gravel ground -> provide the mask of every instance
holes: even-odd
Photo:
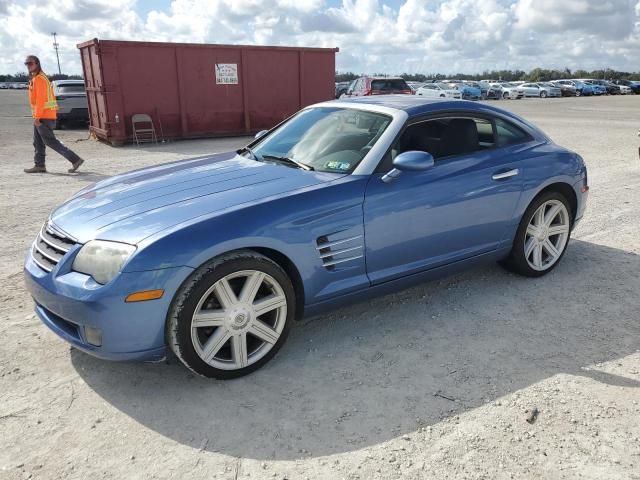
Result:
[[[0,244],[0,479],[106,478],[285,479],[481,479],[640,479],[640,212],[640,165],[636,132],[640,123],[640,96],[622,97],[504,101],[495,103],[535,122],[558,142],[582,154],[588,164],[591,193],[586,217],[576,231],[562,264],[544,279],[526,279],[511,275],[496,266],[473,271],[335,311],[297,324],[279,355],[262,370],[246,378],[225,382],[200,379],[174,362],[155,364],[119,364],[100,361],[71,349],[46,329],[32,313],[32,302],[23,286],[21,267],[26,250],[51,209],[86,184],[129,169],[237,147],[247,139],[185,141],[141,148],[132,146],[116,149],[87,138],[86,130],[63,130],[58,136],[88,161],[79,175],[66,175],[67,163],[53,153],[48,160],[48,175],[26,176],[21,170],[31,164],[31,121],[26,115],[26,92],[0,91],[1,238]],[[534,408],[540,412],[533,424],[525,421]]]

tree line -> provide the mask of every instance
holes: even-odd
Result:
[[[403,73],[399,76],[408,81],[425,82],[435,80],[450,79],[473,80],[489,79],[507,81],[523,81],[534,82],[563,79],[576,78],[588,78],[614,80],[636,80],[640,79],[640,72],[625,72],[608,69],[589,71],[579,69],[573,71],[567,68],[561,70],[536,68],[528,72],[521,70],[496,70],[486,71],[476,74],[464,74],[460,73],[452,74],[431,74]],[[364,75],[351,72],[336,72],[336,82],[351,81]],[[374,74],[374,76],[385,76],[389,74]]]
[[[0,74],[0,82],[15,83],[20,83],[27,82],[29,79],[28,74],[24,73],[17,73],[15,74]],[[56,80],[79,79],[84,79],[81,75],[52,74],[51,74],[47,74],[50,80]]]

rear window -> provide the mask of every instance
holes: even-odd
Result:
[[[84,84],[68,84],[64,85],[58,85],[57,87],[57,91],[62,94],[63,93],[83,93],[85,92],[85,88]]]
[[[376,80],[372,80],[371,85],[372,90],[390,91],[399,90],[410,90],[408,84],[402,79],[378,79]]]
[[[495,121],[498,144],[500,146],[504,146],[522,143],[530,140],[531,138],[527,133],[514,125],[503,120],[496,118]]]

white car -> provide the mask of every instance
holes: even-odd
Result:
[[[448,85],[441,83],[426,83],[416,90],[416,95],[435,98],[446,98],[461,99],[461,92],[455,89]]]
[[[524,97],[524,90],[519,86],[512,83],[506,82],[501,82],[497,83],[490,84],[495,88],[501,87],[502,91],[502,99],[520,99]]]
[[[58,106],[56,126],[59,129],[65,122],[88,122],[88,111],[87,96],[83,80],[58,80],[52,82],[54,93]]]

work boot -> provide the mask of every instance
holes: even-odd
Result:
[[[41,166],[35,165],[34,167],[26,169],[24,169],[24,172],[29,174],[36,173],[46,173],[47,171],[45,166]]]
[[[84,163],[84,159],[80,159],[74,163],[72,163],[72,169],[71,167],[68,171],[69,173],[73,173],[77,171],[80,166]]]

